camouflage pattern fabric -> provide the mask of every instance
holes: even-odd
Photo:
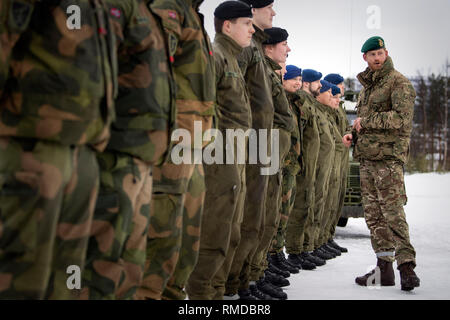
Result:
[[[183,295],[177,290],[184,285],[197,260],[199,232],[204,196],[204,175],[202,165],[186,164],[177,165],[168,160],[154,170],[154,202],[159,201],[154,206],[155,210],[150,221],[149,240],[147,247],[147,261],[143,285],[138,291],[138,299],[161,299],[169,279],[173,290]],[[199,12],[200,0],[155,0],[147,2],[154,13],[160,17],[164,30],[175,81],[177,86],[175,107],[176,111],[175,123],[171,129],[185,129],[190,133],[194,144],[194,121],[202,121],[202,133],[212,127],[215,113],[215,70],[211,45],[203,24],[203,17]],[[161,217],[153,219],[153,215]]]
[[[99,1],[61,0],[58,5],[47,2],[4,0],[2,4],[0,15],[1,54],[0,89],[2,93],[0,117],[0,136],[13,136],[40,139],[57,142],[65,146],[89,144],[100,150],[104,149],[109,137],[109,125],[114,118],[113,99],[117,91],[116,71],[115,38],[111,30],[110,20],[105,18],[106,8]],[[78,5],[84,14],[80,30],[69,30],[66,24],[68,18],[66,12],[69,5]],[[42,21],[48,22],[43,26]]]
[[[257,248],[260,240],[263,234],[265,214],[265,201],[267,192],[268,180],[268,176],[261,175],[260,169],[266,166],[260,164],[246,165],[246,172],[247,190],[253,190],[247,193],[245,204],[243,220],[241,226],[241,238],[231,263],[227,261],[226,266],[230,265],[227,283],[225,292],[228,294],[236,294],[239,288],[247,289],[248,285],[248,277],[250,270],[250,260]],[[267,37],[262,30],[254,25],[255,31],[253,37],[251,46],[245,48],[238,58],[238,61],[247,84],[248,91],[250,96],[250,103],[252,114],[252,128],[256,130],[263,129],[268,130],[268,138],[271,135],[270,131],[273,125],[274,109],[272,99],[271,81],[268,77],[268,71],[263,52],[262,43]],[[270,150],[270,138],[267,139],[268,150]],[[245,280],[241,282],[241,272]]]
[[[204,165],[206,187],[208,191],[206,195],[200,242],[200,248],[199,259],[189,279],[186,289],[190,299],[199,300],[207,300],[215,298],[216,292],[212,284],[214,277],[222,267],[230,249],[234,253],[238,241],[232,241],[233,223],[238,215],[237,220],[242,220],[244,200],[246,191],[245,180],[245,164],[238,164],[238,154],[245,154],[247,147],[235,144],[234,153],[234,164],[218,164]],[[217,33],[213,44],[216,68],[218,119],[218,127],[225,138],[227,129],[239,129],[246,130],[250,127],[251,119],[249,100],[244,79],[235,57],[243,50],[235,41],[223,34]],[[226,144],[223,144],[223,155],[227,152]]]
[[[99,1],[69,1],[47,2],[6,0],[1,2],[0,11],[0,90],[1,94],[0,111],[0,134],[2,141],[1,181],[0,264],[0,289],[2,298],[26,299],[76,299],[81,292],[67,288],[67,267],[76,266],[83,271],[90,227],[99,185],[99,174],[94,152],[84,144],[101,151],[105,148],[109,137],[109,126],[114,117],[113,102],[117,89],[115,47],[115,40],[110,21],[107,17],[107,8]],[[83,15],[81,29],[70,30],[67,26],[67,8],[71,5],[79,6]]]
[[[292,254],[299,254],[305,250],[310,251],[314,244],[313,237],[310,229],[306,229],[306,225],[312,225],[312,221],[314,217],[314,203],[316,174],[316,170],[319,153],[320,144],[320,140],[316,110],[313,104],[315,100],[312,95],[301,90],[296,93],[289,95],[290,101],[295,107],[293,108],[300,122],[302,130],[301,131],[301,155],[302,169],[296,177],[296,194],[292,211],[289,218],[286,230],[286,241],[285,245],[287,253]]]
[[[11,138],[1,137],[0,142],[0,149],[2,156],[0,162],[0,299],[77,299],[80,290],[69,290],[66,284],[68,276],[66,272],[69,266],[76,266],[83,270],[90,228],[98,190],[98,168],[94,152],[89,148],[83,146],[75,147],[62,146],[58,143],[42,141],[35,139]]]
[[[105,152],[97,156],[100,167],[100,189],[92,225],[86,264],[86,269],[83,275],[83,283],[84,289],[82,299],[133,299],[136,290],[142,280],[145,260],[145,253],[148,223],[149,219],[152,182],[151,171],[150,167],[143,161],[131,156],[114,152]]]
[[[392,60],[389,56],[380,71],[373,72],[368,69],[357,76],[363,87],[360,94],[357,106],[358,116],[362,118],[361,123],[362,129],[358,135],[358,138],[353,155],[355,159],[380,160],[398,160],[405,164],[409,154],[409,145],[414,111],[415,91],[409,80],[394,69]]]
[[[151,175],[151,166],[160,162],[168,146],[168,122],[171,115],[171,97],[168,61],[163,37],[155,19],[147,8],[145,2],[137,0],[107,0],[108,5],[118,44],[119,76],[119,94],[116,100],[116,120],[112,125],[110,142],[107,147],[108,153],[99,156],[101,167],[101,187],[98,205],[94,218],[93,235],[88,253],[88,270],[85,274],[85,281],[89,289],[89,298],[94,299],[107,298],[132,299],[142,280],[145,259],[146,235],[150,214],[150,205],[152,182]],[[114,241],[109,237],[114,233]]]
[[[409,241],[409,233],[403,208],[406,201],[403,172],[403,165],[407,162],[414,109],[415,91],[408,79],[394,69],[392,59],[388,56],[381,70],[373,72],[369,68],[359,74],[358,79],[363,86],[357,105],[358,115],[361,119],[362,129],[358,134],[353,157],[360,160],[361,184],[364,210],[367,224],[371,232],[372,245],[378,257],[390,261],[394,260],[393,253],[399,265],[410,261],[415,264],[415,252]]]
[[[409,229],[403,207],[407,201],[404,182],[404,171],[403,166],[398,160],[389,160],[377,161],[363,160],[360,165],[361,186],[364,211],[366,222],[370,231],[372,247],[379,258],[385,260],[392,262],[396,260],[398,265],[408,262],[416,264],[415,257],[415,251],[410,242],[409,235]]]

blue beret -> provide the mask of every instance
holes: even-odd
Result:
[[[231,1],[226,1],[222,3],[215,9],[214,14],[215,17],[222,20],[229,20],[239,18],[252,18],[253,16],[250,6],[243,2],[237,1],[233,1],[229,0]]]
[[[302,76],[302,69],[299,68],[293,65],[287,65],[286,68],[286,72],[284,76],[284,80],[289,80],[295,78],[299,76]]]
[[[267,6],[274,2],[274,0],[239,0],[246,3],[253,8],[262,8]]]
[[[302,78],[303,82],[313,82],[321,79],[322,77],[322,73],[316,71],[311,69],[304,69],[302,73]]]
[[[321,93],[325,92],[331,89],[333,85],[329,82],[325,80],[321,80],[320,82],[322,86],[320,90],[320,94]]]
[[[340,88],[335,85],[332,85],[332,95],[334,96],[341,93],[341,92]]]
[[[325,80],[335,85],[337,85],[343,82],[344,82],[344,79],[341,75],[337,74],[328,74],[328,75],[324,77],[324,81]]]

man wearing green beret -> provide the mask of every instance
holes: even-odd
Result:
[[[377,256],[377,268],[365,275],[355,279],[356,283],[363,286],[370,285],[377,271],[380,275],[381,286],[395,286],[395,278],[392,264],[396,259],[401,278],[401,289],[407,291],[412,290],[420,285],[420,281],[414,271],[416,264],[415,257],[416,253],[410,242],[408,226],[403,208],[407,201],[404,182],[404,166],[408,158],[411,131],[416,93],[410,81],[400,73],[394,69],[393,62],[386,49],[384,40],[380,37],[372,37],[364,43],[362,50],[364,59],[368,64],[368,68],[357,76],[363,87],[357,104],[358,116],[353,125],[353,130],[357,137],[354,150],[354,157],[360,161],[361,188],[366,222],[371,234],[372,246]],[[343,137],[343,142],[349,146],[352,141],[352,136],[349,132]]]

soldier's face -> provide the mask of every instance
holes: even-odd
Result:
[[[251,42],[252,36],[254,34],[255,30],[253,26],[253,19],[249,18],[239,18],[233,21],[226,21],[224,24],[223,32],[228,35],[240,46],[244,48],[249,46]]]
[[[310,91],[313,96],[316,97],[320,94],[320,90],[322,87],[320,80],[316,80],[318,81],[311,82],[310,85]]]
[[[369,67],[372,71],[376,71],[381,69],[388,56],[388,51],[385,49],[380,49],[378,50],[373,50],[368,52],[363,55],[363,59],[367,62]]]
[[[341,94],[336,94],[338,95],[332,96],[331,101],[331,107],[335,109],[336,109],[340,106],[339,105]]]
[[[329,90],[318,94],[316,98],[319,102],[325,105],[330,106],[331,106],[332,102],[332,98],[331,87]]]
[[[343,96],[345,92],[345,86],[343,82],[337,85],[337,86],[341,91],[341,95],[339,96]]]
[[[288,56],[288,54],[291,50],[287,43],[287,41],[284,41],[273,46],[269,46],[267,52],[270,57],[276,62],[280,64],[281,63],[285,63]]]
[[[276,14],[273,8],[273,3],[263,8],[256,8],[252,9],[253,13],[254,23],[263,30],[268,28],[272,28],[273,24],[273,18]]]
[[[286,80],[283,81],[283,86],[286,91],[289,92],[293,93],[297,91],[301,88],[302,84],[302,80],[301,76],[299,76],[297,77],[292,79]]]

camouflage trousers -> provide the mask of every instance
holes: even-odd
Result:
[[[286,251],[289,254],[299,254],[304,251],[310,251],[314,243],[312,233],[307,233],[306,227],[313,224],[314,213],[315,179],[315,173],[302,172],[297,175],[295,179],[296,183],[296,193],[292,210],[287,223],[285,243]]]
[[[197,260],[199,244],[201,218],[203,207],[205,189],[203,165],[166,163],[161,166],[154,168],[154,178],[151,215],[148,237],[146,262],[143,282],[137,293],[137,299],[150,299],[159,300],[163,298],[167,298],[171,295],[184,295],[183,288]],[[166,290],[167,285],[172,289]]]
[[[296,195],[296,176],[287,170],[283,170],[282,189],[282,193],[280,215],[280,219],[276,235],[273,237],[270,249],[269,250],[270,253],[277,253],[283,251],[285,244],[286,231],[289,218],[291,212],[293,208]]]
[[[378,258],[392,262],[396,260],[398,265],[408,262],[416,263],[415,258],[416,254],[414,249],[410,242],[409,233],[409,229],[403,207],[407,203],[407,198],[405,190],[403,164],[392,160],[376,161],[362,160],[360,164],[360,175],[361,181],[362,199],[366,223],[370,231],[372,246]]]
[[[133,299],[137,289],[142,281],[144,268],[148,226],[149,222],[152,185],[151,166],[137,158],[123,154],[108,151],[98,155],[98,159],[100,167],[100,191],[96,206],[87,255],[86,269],[83,275],[83,284],[86,288],[83,294],[83,298],[96,299]]]
[[[85,264],[85,257],[98,189],[98,176],[99,172],[95,152],[86,146],[63,146],[57,143],[30,139],[3,137],[0,141],[0,224],[0,299],[77,299],[80,291],[78,286],[81,282],[81,273]],[[73,267],[80,272],[73,274],[79,279],[74,281],[75,289],[70,290],[68,285],[69,275],[66,271]]]
[[[202,222],[199,259],[188,281],[186,289],[191,300],[200,300],[221,299],[220,292],[216,297],[216,290],[213,286],[213,281],[217,287],[220,282],[224,288],[226,278],[221,277],[222,273],[218,272],[222,269],[227,256],[233,255],[239,243],[240,233],[234,234],[236,228],[236,224],[240,225],[242,220],[246,190],[245,169],[245,164],[215,164],[211,165],[205,165],[205,178],[207,191]]]
[[[256,281],[264,275],[264,270],[268,267],[267,254],[271,245],[273,238],[276,234],[280,220],[281,214],[280,212],[282,199],[282,187],[283,169],[281,166],[285,163],[285,159],[290,151],[291,143],[291,134],[283,129],[279,129],[279,156],[280,170],[275,174],[269,177],[266,201],[266,208],[263,231],[263,234],[257,249],[250,262],[250,272],[249,277],[250,281]]]
[[[319,242],[319,246],[327,243],[329,239],[329,231],[331,227],[335,220],[337,213],[339,198],[341,182],[341,170],[342,152],[336,152],[334,158],[334,162],[331,171],[328,183],[328,190],[327,195],[325,201],[324,211],[319,227],[316,232],[318,232]]]

